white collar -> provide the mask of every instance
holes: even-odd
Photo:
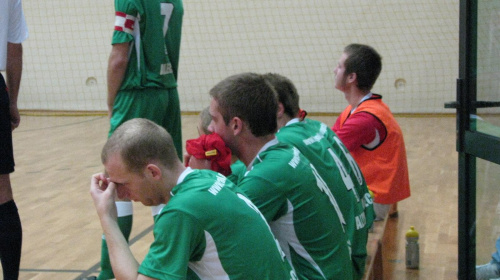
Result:
[[[178,179],[177,181],[177,185],[181,183],[182,183],[186,176],[192,172],[193,172],[193,169],[191,167],[187,167],[181,174]]]
[[[291,120],[287,122],[285,126],[287,126],[295,123],[300,122],[299,118],[295,118],[291,119]]]
[[[286,126],[296,123],[300,122],[299,118],[294,118],[292,119],[285,124],[285,126]],[[279,130],[278,131],[279,133]]]
[[[351,109],[351,114],[356,110],[359,105],[360,104],[364,101],[372,97],[373,93],[371,92],[370,92],[364,96],[355,107]]]
[[[257,155],[252,161],[247,168],[247,170],[251,170],[252,167],[255,160],[256,159],[257,159],[259,154],[264,151],[271,146],[278,144],[279,142],[277,138],[274,138],[268,142],[261,148],[257,154]]]

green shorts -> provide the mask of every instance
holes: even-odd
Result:
[[[180,106],[178,92],[175,87],[170,89],[150,89],[126,91],[119,91],[115,99],[108,136],[109,137],[117,127],[128,120],[135,118],[143,118],[148,119],[165,128],[171,135],[179,157],[182,161],[183,156],[182,145],[182,136],[181,123]]]

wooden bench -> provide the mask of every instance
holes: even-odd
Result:
[[[371,280],[384,279],[383,274],[382,241],[384,237],[386,227],[388,219],[388,216],[382,221],[377,221],[373,223],[373,231],[369,233],[367,244],[367,256],[365,270],[364,280]]]

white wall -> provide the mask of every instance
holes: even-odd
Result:
[[[294,1],[285,0],[259,1],[227,0],[209,1],[186,0],[179,77],[179,90],[182,111],[199,111],[209,103],[208,90],[216,83],[227,76],[244,71],[263,72],[276,72],[287,76],[295,82],[301,96],[301,107],[311,112],[338,113],[347,105],[342,93],[334,89],[333,70],[345,45],[355,42],[369,44],[376,48],[383,57],[383,69],[373,91],[381,94],[395,113],[453,113],[443,107],[444,102],[455,100],[456,82],[458,75],[458,0],[420,0],[412,1],[390,0],[348,0]],[[19,103],[20,109],[51,110],[106,110],[106,69],[114,20],[113,1],[47,0],[43,1],[23,0],[31,37],[24,43],[24,71]],[[395,81],[405,81],[404,85]]]

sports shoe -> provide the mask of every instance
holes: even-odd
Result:
[[[476,266],[476,280],[485,280],[496,279],[500,277],[500,268],[499,264],[491,262],[486,264]]]
[[[82,280],[97,280],[97,277],[95,276],[90,276],[86,277],[80,279]]]

